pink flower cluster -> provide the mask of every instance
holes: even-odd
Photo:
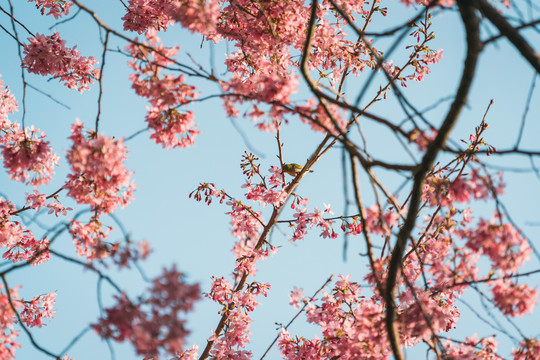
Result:
[[[251,180],[247,180],[245,184],[242,187],[247,189],[246,199],[259,202],[263,207],[269,204],[273,205],[278,206],[282,205],[286,199],[287,194],[283,188],[281,182],[281,172],[279,169],[276,177],[275,175],[271,180],[275,185],[271,188],[267,188],[264,183],[259,183],[254,185]]]
[[[199,346],[198,345],[194,345],[191,349],[187,349],[181,352],[177,352],[179,353],[173,358],[170,360],[197,360],[198,358],[198,350]]]
[[[10,260],[13,262],[30,261],[32,265],[36,266],[46,262],[49,258],[50,254],[48,250],[50,242],[48,241],[46,237],[41,240],[36,240],[31,232],[26,230],[21,233],[16,234],[18,241],[8,246],[9,248],[3,255],[3,259]]]
[[[69,231],[73,238],[73,242],[75,243],[77,253],[79,257],[85,256],[88,261],[100,260],[109,256],[112,246],[104,241],[104,240],[108,238],[108,233],[113,229],[110,227],[103,228],[103,224],[96,218],[94,217],[86,224],[73,220],[71,222]]]
[[[314,227],[318,227],[322,229],[320,237],[333,239],[337,238],[337,233],[333,230],[332,225],[334,221],[330,219],[324,219],[323,216],[326,213],[333,214],[329,205],[326,205],[324,210],[319,210],[314,208],[313,212],[308,213],[306,208],[296,208],[296,213],[292,216],[296,219],[290,224],[294,226],[294,233],[291,241],[295,241],[303,239],[307,234],[308,230]]]
[[[232,94],[223,98],[225,107],[229,116],[237,116],[239,112],[236,106],[248,101],[252,102],[252,110],[244,113],[254,121],[261,130],[275,131],[277,124],[282,122],[287,113],[303,114],[290,105],[292,96],[298,89],[298,63],[293,60],[299,58],[305,43],[306,26],[310,18],[310,4],[298,0],[282,2],[269,2],[262,5],[246,0],[241,0],[224,7],[218,32],[220,36],[228,40],[236,46],[237,50],[228,56],[226,64],[232,79],[221,82],[223,91]],[[317,84],[328,83],[332,86],[338,85],[345,69],[350,73],[357,76],[366,69],[376,67],[375,54],[380,54],[375,48],[366,46],[364,42],[350,40],[343,28],[343,17],[327,2],[321,2],[319,6],[309,53],[306,66],[309,73],[319,73],[319,78],[312,81]],[[312,125],[317,130],[327,129],[335,134],[335,127],[342,127],[343,119],[335,114],[336,124],[333,124],[322,108],[315,105],[307,109],[316,119]],[[354,18],[356,13],[365,16],[370,12],[363,9],[364,1],[339,1],[349,18]],[[260,103],[266,104],[269,108],[265,113],[265,118],[261,121]],[[309,121],[311,116],[301,116],[302,121]],[[335,112],[330,105],[330,111]]]
[[[44,194],[40,193],[35,189],[33,194],[26,193],[26,202],[27,206],[33,209],[37,212],[39,212],[42,206],[49,208],[49,214],[54,213],[56,217],[60,214],[65,216],[69,210],[73,210],[70,208],[65,208],[58,200],[58,196],[53,196],[53,200],[50,204],[45,201],[49,198]]]
[[[0,81],[0,147],[4,160],[4,166],[8,171],[10,178],[36,186],[45,184],[49,182],[54,171],[54,166],[58,165],[58,156],[51,152],[51,148],[48,141],[44,140],[45,134],[37,129],[30,127],[24,131],[20,129],[19,125],[10,121],[8,115],[17,111],[17,104],[8,87],[4,87],[1,79]]]
[[[444,50],[440,49],[436,51],[428,51],[423,55],[417,55],[416,59],[412,62],[415,73],[407,77],[412,80],[418,81],[422,81],[426,75],[430,73],[429,65],[438,63],[440,59],[442,59],[442,51]]]
[[[495,341],[493,336],[477,339],[476,335],[466,338],[465,342],[456,344],[452,342],[448,341],[443,344],[446,358],[449,360],[504,360],[496,354],[497,347],[498,343]]]
[[[540,342],[536,339],[526,339],[518,345],[520,345],[519,349],[513,351],[514,360],[521,360],[540,359]]]
[[[456,203],[468,203],[473,199],[487,199],[493,196],[493,193],[498,194],[502,194],[504,189],[504,183],[498,179],[493,179],[488,175],[481,175],[479,169],[475,169],[466,175],[462,175],[452,180],[448,173],[438,172],[426,178],[424,186],[424,201],[428,202],[430,206],[435,207],[440,205],[446,207],[455,206]]]
[[[384,62],[382,66],[388,77],[393,81],[400,81],[401,86],[406,87],[406,82],[408,78],[404,76],[399,76],[401,73],[401,68],[398,66],[394,65],[392,60],[391,60]],[[386,99],[386,94],[385,92],[384,98]]]
[[[124,30],[136,31],[141,34],[147,31],[166,30],[168,26],[175,22],[179,22],[185,27],[189,29],[193,32],[197,31],[203,34],[212,36],[215,32],[218,21],[220,6],[216,0],[203,1],[197,0],[130,0],[128,6],[126,15],[121,19],[124,20]]]
[[[73,4],[72,2],[64,0],[27,0],[36,3],[36,8],[40,9],[42,15],[44,15],[46,10],[48,9],[47,16],[53,16],[57,19],[64,15],[68,15],[70,8]]]
[[[421,131],[417,129],[415,129],[409,133],[409,142],[414,142],[417,146],[419,150],[423,152],[426,151],[429,144],[432,141],[436,138],[437,133],[435,129],[430,129],[428,133],[428,131]]]
[[[15,350],[22,346],[16,340],[20,333],[14,330],[14,326],[17,322],[15,314],[10,303],[9,298],[5,290],[0,293],[0,360],[8,360],[15,359]],[[10,295],[13,300],[18,297],[16,289],[10,289]],[[16,307],[21,306],[17,301],[13,304]],[[5,286],[0,285],[0,289]]]
[[[128,237],[126,240],[127,244],[121,247],[118,243],[113,245],[111,250],[111,254],[114,262],[116,264],[121,268],[125,267],[130,269],[130,262],[134,262],[145,259],[149,256],[152,251],[149,246],[150,245],[148,241],[142,241],[137,243],[133,243]]]
[[[11,202],[4,200],[0,196],[0,247],[6,247],[9,249],[3,254],[3,258],[14,262],[25,261],[31,261],[33,265],[38,265],[47,261],[50,255],[48,251],[49,242],[46,237],[41,240],[36,240],[30,230],[28,230],[17,221],[13,220],[12,214],[16,212],[16,208]]]
[[[232,200],[225,204],[231,207],[231,211],[226,213],[231,217],[232,231],[233,236],[243,241],[257,239],[259,232],[262,228],[261,221],[262,223],[262,214],[259,212],[255,212],[250,208],[244,205],[240,201]]]
[[[210,39],[217,40],[216,34],[216,30],[219,21],[221,6],[219,0],[168,0],[166,11],[173,20],[182,24],[182,26],[188,29],[192,32],[197,32],[206,36]]]
[[[105,309],[106,315],[100,319],[98,323],[92,326],[100,336],[106,339],[112,339],[119,342],[129,341],[135,346],[137,354],[146,356],[150,358],[157,358],[160,350],[164,350],[171,356],[182,352],[186,337],[189,333],[185,326],[186,321],[180,318],[186,313],[192,310],[195,302],[201,298],[198,284],[190,285],[185,283],[183,274],[178,272],[174,266],[170,270],[164,269],[163,274],[159,277],[153,280],[153,286],[149,288],[145,297],[139,298],[138,302],[133,302],[124,294],[116,297],[117,304],[113,307]]]
[[[303,306],[304,302],[308,303],[307,302],[307,301],[304,294],[303,293],[303,289],[301,288],[294,287],[294,288],[289,296],[290,302],[288,303],[296,309],[300,309],[302,303]]]
[[[53,308],[55,303],[56,297],[56,292],[50,294],[34,297],[31,301],[19,300],[19,301],[23,307],[22,311],[20,311],[20,315],[21,319],[27,326],[32,327],[38,326],[40,329],[43,325],[43,319],[46,318],[52,319],[54,315],[55,311]]]
[[[455,0],[402,0],[402,3],[409,5],[416,3],[417,4],[426,5],[426,6],[436,2],[438,6],[445,7],[451,7],[455,4]],[[504,6],[509,7],[511,3],[510,0],[500,0],[503,4]]]
[[[8,115],[17,111],[18,107],[15,98],[9,89],[9,87],[3,85],[3,82],[0,78],[0,132],[5,132],[11,127],[8,118],[7,120]]]
[[[525,284],[520,285],[512,281],[502,279],[498,279],[489,283],[492,288],[493,298],[495,304],[505,315],[516,316],[521,316],[532,312],[536,305],[538,298],[538,291]]]
[[[214,345],[210,354],[213,358],[222,359],[249,360],[252,356],[251,351],[242,350],[249,342],[250,333],[249,328],[252,321],[248,314],[254,311],[259,304],[255,298],[259,295],[266,296],[271,285],[257,282],[248,283],[242,291],[233,291],[232,286],[228,281],[223,278],[213,277],[212,289],[208,295],[209,298],[223,306],[221,313],[227,312],[226,325],[225,331],[220,334],[215,334],[210,337],[209,341],[213,341]]]
[[[0,146],[4,160],[4,166],[8,171],[10,178],[22,182],[36,186],[47,184],[54,173],[54,167],[58,165],[59,156],[53,153],[48,141],[44,140],[46,135],[38,129],[34,129],[33,126],[28,128],[24,131],[20,130],[17,124],[12,124],[10,131],[2,137],[0,135]]]
[[[129,0],[129,3],[126,14],[122,19],[124,22],[124,30],[135,31],[141,34],[148,30],[166,30],[168,25],[172,23],[171,19],[165,12],[165,1],[147,0]]]
[[[329,132],[334,135],[338,135],[339,133],[338,129],[343,132],[345,132],[347,123],[344,116],[340,113],[340,108],[334,104],[327,105],[326,107],[332,116],[330,118],[323,106],[314,99],[310,98],[306,106],[299,106],[295,109],[300,115],[301,121],[310,125],[313,131],[319,131],[325,133]]]
[[[76,89],[81,92],[89,89],[89,85],[93,83],[94,79],[98,79],[100,75],[99,70],[92,67],[98,62],[92,57],[84,57],[74,48],[69,48],[65,46],[66,41],[61,39],[59,34],[55,31],[54,35],[46,36],[38,34],[33,38],[29,38],[29,44],[24,46],[24,54],[23,65],[29,72],[45,76],[50,75],[63,81],[66,86],[71,89]]]
[[[117,206],[124,207],[132,199],[135,186],[131,181],[132,172],[128,171],[123,163],[126,159],[127,150],[122,141],[93,133],[87,139],[83,134],[83,123],[78,120],[72,127],[72,134],[70,138],[73,142],[72,148],[67,152],[67,159],[71,167],[71,172],[68,176],[68,181],[64,186],[68,191],[68,195],[81,204],[88,204],[99,214],[113,212]]]
[[[498,270],[501,274],[506,275],[518,272],[518,268],[524,264],[529,259],[532,249],[521,233],[510,224],[502,224],[497,216],[490,222],[481,218],[475,226],[470,229],[462,230],[458,232],[459,236],[465,239],[467,247],[476,252],[487,256],[493,264],[493,268]]]
[[[399,327],[405,338],[404,341],[407,346],[413,346],[423,339],[430,339],[433,333],[447,332],[456,327],[460,314],[457,308],[454,304],[455,298],[452,294],[448,294],[449,296],[442,292],[438,294],[432,294],[431,290],[426,291],[417,287],[414,291],[415,295],[413,296],[412,291],[407,291],[400,296],[402,303],[399,308],[400,314],[400,322]]]
[[[316,337],[312,340],[301,337],[293,338],[287,331],[282,330],[279,339],[279,345],[283,358],[289,360],[314,359],[330,359],[336,356],[343,360],[364,359],[387,359],[391,352],[387,339],[384,322],[384,307],[377,298],[364,299],[361,295],[361,289],[358,283],[350,281],[350,276],[340,276],[331,293],[324,292],[320,306],[310,301],[306,309],[308,321],[319,326],[323,336],[321,340]]]
[[[178,51],[178,47],[168,48],[157,44],[159,40],[153,32],[146,33],[154,50],[150,51],[141,45],[131,44],[126,48],[134,59],[128,65],[135,71],[130,77],[133,88],[138,95],[149,99],[151,106],[148,111],[146,118],[149,127],[152,131],[151,138],[159,144],[169,149],[175,147],[183,148],[193,145],[195,137],[200,133],[194,129],[194,117],[191,111],[182,112],[178,111],[179,107],[189,104],[197,97],[194,87],[184,83],[184,76],[162,75],[161,71],[172,63],[171,59]]]
[[[197,201],[202,201],[204,197],[204,201],[207,205],[211,204],[214,197],[218,198],[220,203],[223,203],[227,196],[224,190],[220,191],[215,187],[215,184],[211,183],[201,183],[197,188],[189,194],[189,198],[193,197]]]

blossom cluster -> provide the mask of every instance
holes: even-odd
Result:
[[[514,359],[517,360],[526,360],[540,358],[540,342],[536,339],[526,339],[518,345],[520,345],[519,349],[513,351]]]
[[[8,119],[8,115],[13,113],[17,111],[18,107],[14,96],[11,92],[9,87],[3,85],[3,80],[0,79],[0,130],[2,133],[6,132],[8,127],[9,127],[10,123]]]
[[[448,173],[439,171],[427,177],[425,181],[424,199],[430,206],[435,207],[440,205],[446,207],[456,203],[468,203],[473,199],[482,199],[486,200],[495,195],[502,194],[504,189],[504,183],[498,179],[492,179],[490,176],[481,174],[479,169],[474,169],[466,176],[459,176],[452,180],[448,175]]]
[[[157,143],[169,149],[176,147],[182,148],[192,146],[195,138],[199,133],[194,127],[194,117],[192,111],[179,111],[179,108],[192,102],[197,96],[195,87],[185,84],[183,75],[175,76],[168,74],[162,74],[163,70],[173,63],[171,59],[178,51],[178,47],[167,48],[162,45],[158,45],[159,40],[154,31],[150,31],[145,35],[150,39],[150,43],[136,44],[131,44],[126,47],[133,59],[128,65],[135,71],[130,76],[133,88],[138,95],[148,99],[151,105],[147,112],[146,119],[148,126],[152,131],[151,138]]]
[[[54,34],[47,36],[39,34],[32,38],[29,38],[29,44],[24,45],[24,53],[23,66],[31,73],[39,74],[43,76],[50,75],[63,81],[66,86],[71,89],[76,89],[82,93],[90,88],[89,85],[93,83],[94,79],[98,79],[100,75],[99,69],[93,69],[97,61],[94,57],[84,57],[74,48],[70,48],[65,46],[66,41],[61,39],[59,34],[55,30]]]
[[[20,312],[21,321],[25,323],[28,327],[43,327],[43,319],[46,318],[52,319],[54,315],[55,311],[53,309],[56,299],[56,292],[42,296],[38,296],[29,301],[20,300],[19,302],[22,304],[23,308]]]
[[[334,104],[325,105],[318,103],[311,97],[304,106],[298,106],[294,109],[300,116],[301,121],[310,125],[313,131],[319,131],[325,133],[330,133],[334,135],[338,135],[340,131],[342,132],[346,131],[347,122],[345,120],[346,116],[342,115],[338,106]],[[329,112],[331,116],[328,115],[327,111]]]
[[[36,3],[36,8],[40,9],[41,14],[44,15],[46,10],[48,10],[47,16],[54,16],[55,19],[57,19],[64,15],[68,15],[70,8],[73,4],[71,1],[61,0],[28,0]]]
[[[197,31],[203,34],[211,36],[215,33],[215,29],[218,21],[220,5],[216,0],[203,1],[195,0],[182,1],[176,0],[129,0],[126,14],[122,19],[124,22],[124,30],[135,31],[142,34],[148,31],[155,31],[166,30],[168,26],[177,21],[193,32]]]
[[[200,299],[199,284],[188,285],[184,280],[184,275],[173,266],[170,270],[164,269],[163,274],[152,281],[152,287],[148,289],[147,296],[136,301],[131,301],[124,292],[121,296],[115,296],[117,302],[115,306],[105,309],[105,315],[93,327],[100,336],[107,339],[113,339],[119,342],[130,341],[135,347],[137,354],[156,358],[161,350],[165,350],[168,354],[175,355],[182,352],[186,337],[189,333],[181,316],[192,310],[195,302]]]
[[[246,347],[251,334],[249,328],[252,320],[249,315],[259,304],[255,297],[261,295],[266,297],[271,285],[254,281],[248,284],[240,291],[234,290],[231,284],[223,278],[213,277],[212,287],[208,297],[223,306],[221,312],[226,318],[226,329],[222,334],[216,333],[208,339],[214,343],[210,354],[214,358],[233,358],[239,360],[245,360],[250,359],[252,355],[251,351],[241,350]]]
[[[73,242],[75,243],[77,253],[79,257],[85,256],[89,261],[98,260],[108,257],[111,251],[112,246],[104,241],[108,238],[108,233],[113,229],[110,227],[104,227],[102,223],[96,217],[92,217],[89,222],[85,224],[75,220],[71,220],[70,228],[69,231],[73,238]]]
[[[312,339],[292,337],[289,332],[283,329],[279,337],[279,347],[283,358],[289,360],[332,358],[338,355],[340,359],[386,359],[391,353],[385,332],[383,304],[375,297],[366,299],[361,294],[361,288],[358,283],[350,281],[350,276],[340,276],[331,292],[323,292],[323,297],[320,305],[316,305],[311,299],[303,299],[307,302],[306,313],[308,321],[320,327],[322,338],[316,337]]]
[[[123,163],[126,159],[127,150],[122,141],[93,133],[87,138],[83,133],[83,123],[78,119],[72,126],[72,134],[69,138],[74,142],[66,157],[71,167],[71,172],[68,176],[68,181],[63,187],[68,190],[68,195],[81,204],[88,204],[99,214],[112,212],[118,207],[127,205],[132,197],[135,186],[131,181],[132,172],[128,171]]]
[[[57,195],[51,196],[47,196],[46,194],[40,193],[36,190],[34,190],[33,194],[26,193],[26,203],[28,207],[33,209],[37,212],[40,212],[41,207],[45,207],[49,209],[48,213],[50,214],[54,213],[56,217],[61,214],[65,216],[67,215],[67,211],[72,210],[71,208],[67,208],[59,202]],[[52,197],[53,198],[52,202],[48,203],[47,204],[46,200]]]
[[[5,360],[15,359],[15,350],[21,346],[16,340],[19,334],[13,327],[17,323],[16,310],[19,315],[20,320],[26,327],[42,327],[44,319],[53,317],[55,312],[53,309],[55,302],[56,294],[55,292],[34,297],[32,300],[27,301],[19,297],[16,287],[15,289],[9,289],[9,296],[5,289],[0,292],[0,359]],[[65,360],[69,360],[66,354]],[[1,288],[5,288],[1,284]]]
[[[436,3],[436,5],[443,7],[451,7],[455,5],[455,0],[402,0],[402,3],[404,3],[408,5],[414,4],[414,3],[428,6],[432,4],[432,3]],[[512,1],[508,0],[500,0],[503,4],[505,6],[510,8],[511,2]]]
[[[10,179],[14,179],[35,186],[46,184],[50,181],[54,171],[54,167],[58,165],[58,156],[53,153],[45,134],[32,126],[22,130],[18,124],[12,122],[8,119],[8,115],[17,111],[17,104],[8,87],[4,87],[1,79],[0,82],[0,147],[2,154],[4,165],[10,175]]]
[[[12,299],[18,297],[16,289],[10,289],[10,294],[9,297],[2,284],[0,287],[3,289],[0,293],[0,360],[8,360],[15,359],[15,352],[17,348],[21,347],[21,345],[17,340],[19,332],[15,330],[15,325],[17,321],[15,314],[12,307],[12,302],[10,302],[10,298]],[[15,303],[16,307],[19,304]]]
[[[22,131],[17,124],[12,124],[10,131],[0,138],[0,146],[2,150],[4,165],[10,175],[10,178],[15,180],[36,186],[47,184],[54,173],[54,169],[58,164],[59,157],[53,153],[48,141],[44,140],[46,137],[45,133],[39,131],[32,126]]]
[[[8,249],[3,253],[3,258],[14,262],[25,261],[29,261],[34,265],[38,265],[47,261],[50,255],[48,250],[49,242],[46,237],[40,240],[36,239],[31,231],[27,229],[17,221],[14,218],[13,214],[17,211],[15,207],[11,202],[0,197],[0,247],[5,247]]]

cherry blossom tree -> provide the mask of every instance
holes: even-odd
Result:
[[[404,359],[407,351],[434,359],[540,359],[540,336],[519,321],[532,318],[538,298],[538,232],[525,233],[526,218],[512,216],[513,184],[529,194],[531,202],[538,196],[537,137],[535,87],[540,68],[540,58],[533,45],[539,43],[540,6],[533,1],[505,0],[388,0],[234,1],[202,0],[123,0],[101,3],[78,0],[0,1],[3,55],[16,63],[18,81],[0,66],[0,146],[6,182],[0,188],[0,242],[4,259],[0,267],[0,359],[15,359],[22,345],[34,348],[40,357],[70,360],[81,338],[92,334],[105,341],[113,359],[118,343],[129,343],[138,359],[247,359],[273,356],[288,359]],[[206,226],[216,227],[223,238],[233,237],[232,253],[218,255],[224,260],[206,284],[194,281],[192,268],[169,264],[153,279],[143,269],[153,250],[154,240],[135,241],[118,212],[150,189],[136,188],[137,178],[129,163],[132,140],[146,137],[159,146],[163,158],[198,147],[202,132],[197,111],[211,104],[214,128],[224,127],[219,118],[230,118],[245,150],[236,160],[241,169],[228,169],[243,176],[236,187],[203,178],[185,194],[179,207],[217,209],[230,224],[222,229],[215,215],[205,217]],[[332,275],[316,280],[322,285],[305,294],[306,280],[289,289],[289,300],[275,308],[293,307],[298,312],[283,324],[285,311],[271,313],[278,326],[264,348],[252,347],[257,307],[267,301],[280,277],[267,281],[258,271],[269,262],[281,267],[280,256],[289,247],[309,245],[317,236],[341,251],[344,259],[356,269],[350,274],[336,272],[335,259],[317,263]],[[33,292],[19,274],[36,277],[50,263],[60,263],[97,278],[97,306],[93,321],[66,344],[42,342],[40,328],[53,323],[63,307],[54,305],[57,299],[70,296],[51,287],[45,293]],[[525,102],[512,105],[508,128],[497,127],[497,100],[475,103],[473,82],[482,85],[482,58],[497,62],[492,50],[499,45],[515,59],[491,78],[502,89],[527,71],[533,76],[517,83]],[[58,107],[67,107],[72,91],[93,102],[94,120],[85,111],[72,117],[67,142],[46,135],[59,127],[49,120],[43,132],[35,127],[31,90]],[[111,119],[106,101],[134,95],[147,106],[144,112],[137,110],[145,129],[131,133],[124,119]],[[429,97],[421,90],[447,58],[455,60],[451,77],[458,82],[431,87]],[[192,321],[202,303],[210,304],[213,325],[196,341],[188,335],[198,325]],[[336,154],[341,157],[340,184],[329,184],[323,161]],[[118,278],[121,269],[137,274],[147,283],[136,292]],[[90,23],[98,29],[98,46],[84,47],[87,35],[81,25]],[[181,167],[195,177],[211,165],[191,155],[197,164]],[[127,70],[129,86],[114,91],[111,81]],[[183,50],[186,36],[198,42],[199,52]],[[265,140],[252,145],[252,125]],[[311,324],[311,333],[293,328],[301,322]],[[469,323],[481,324],[489,330],[481,334]],[[115,120],[121,132],[106,133]],[[449,36],[449,43],[439,42],[439,31]],[[163,159],[146,159],[150,162],[170,167]],[[496,86],[481,87],[489,98]],[[464,323],[464,310],[475,316]],[[342,211],[327,203],[343,203]],[[191,253],[203,262],[206,254]],[[40,113],[52,121],[54,113]],[[211,152],[227,151],[215,145]],[[452,25],[441,25],[451,16]],[[313,147],[307,138],[318,139]]]

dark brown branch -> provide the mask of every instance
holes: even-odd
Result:
[[[529,90],[526,102],[521,121],[520,129],[519,130],[518,137],[514,146],[514,149],[518,149],[519,145],[521,141],[524,130],[528,112],[529,112],[532,96],[534,92],[536,84],[536,80],[538,76],[539,75],[535,73],[533,76],[533,79],[530,87]]]
[[[25,127],[26,111],[26,96],[27,90],[26,92],[27,84],[23,62],[23,58],[21,49],[23,46],[20,41],[16,25],[16,23],[21,24],[14,18],[14,8],[11,0],[8,0],[10,8],[10,12],[11,22],[14,34],[16,39],[18,43],[17,49],[18,55],[20,61],[21,69],[21,76],[23,85],[22,94],[22,115],[21,120],[23,131]],[[23,26],[27,31],[26,27]]]
[[[366,216],[364,207],[362,201],[360,191],[360,187],[358,178],[357,173],[357,168],[355,158],[351,153],[350,157],[351,171],[351,181],[353,186],[354,192],[354,197],[361,221],[363,232],[362,230],[366,244],[367,253],[370,265],[376,284],[377,289],[379,293],[377,295],[382,297],[384,293],[384,288],[379,276],[376,272],[375,260],[372,249],[373,249],[373,244],[370,237],[369,233],[366,229],[368,228],[366,220]]]
[[[13,16],[13,14],[8,12],[0,6],[0,11],[4,13],[9,17],[10,17],[12,21],[13,21],[19,25],[23,28],[33,37],[35,37],[35,35],[22,23]],[[13,10],[11,7],[11,11]]]
[[[520,30],[529,28],[539,24],[540,24],[540,19],[536,19],[536,20],[523,24],[514,28],[517,30]],[[494,42],[504,37],[504,34],[500,33],[500,34],[489,38],[483,41],[483,44],[486,45],[492,42]]]
[[[27,86],[32,89],[45,96],[52,100],[54,102],[64,107],[69,110],[71,110],[71,107],[57,99],[51,95],[46,92],[45,92],[34,86],[29,83],[27,83]]]
[[[102,61],[98,81],[99,89],[99,93],[97,103],[97,112],[95,124],[95,129],[96,135],[98,132],[99,123],[101,112],[101,106],[103,91],[103,73],[105,65],[106,59],[106,55],[109,37],[109,31],[105,29],[105,38],[103,42],[103,46]]]
[[[397,276],[402,265],[402,259],[407,241],[414,227],[422,198],[422,192],[425,176],[431,169],[437,155],[444,145],[452,128],[457,121],[459,114],[465,103],[474,78],[478,58],[482,48],[479,31],[479,21],[470,2],[466,0],[458,0],[458,5],[465,28],[467,41],[467,53],[460,83],[454,100],[442,124],[434,141],[430,143],[419,167],[415,174],[407,218],[399,231],[390,262],[385,292],[386,313],[386,326],[390,344],[394,355],[397,360],[404,360],[398,335],[396,320],[397,316],[394,304],[394,295],[396,288]]]
[[[480,10],[483,14],[516,48],[535,70],[540,74],[540,56],[521,35],[517,29],[513,26],[494,8],[485,0],[476,0],[471,2],[473,6]]]
[[[123,293],[123,292],[119,285],[116,284],[108,275],[104,275],[100,270],[94,267],[91,263],[87,263],[82,261],[65,255],[58,252],[54,250],[50,249],[49,252],[54,255],[66,261],[71,262],[91,271],[95,272],[99,278],[104,280],[119,293]]]

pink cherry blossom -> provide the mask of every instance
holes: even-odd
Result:
[[[35,297],[30,301],[19,300],[24,307],[20,313],[21,319],[27,326],[32,327],[43,327],[43,319],[46,318],[52,319],[56,310],[53,310],[55,302],[56,296],[56,292],[45,295]]]
[[[37,212],[39,212],[42,206],[49,208],[49,214],[54,213],[57,217],[60,213],[65,216],[68,210],[73,210],[70,208],[66,208],[57,200],[58,196],[57,195],[53,196],[53,200],[50,204],[46,202],[48,198],[46,194],[39,193],[36,189],[33,194],[26,193],[26,202],[27,206],[33,209]]]
[[[104,227],[102,223],[96,218],[91,218],[89,222],[85,224],[71,219],[71,223],[69,231],[76,246],[76,250],[79,257],[85,256],[89,261],[100,260],[109,256],[112,250],[112,244],[108,243],[105,241],[108,237],[108,233],[113,229],[110,227]]]
[[[495,217],[491,222],[481,219],[476,226],[470,229],[460,230],[459,235],[467,240],[466,245],[472,250],[481,254],[488,256],[498,271],[502,274],[516,273],[520,267],[529,259],[532,249],[522,234],[511,225],[502,223]]]
[[[42,15],[46,14],[45,13],[46,9],[48,9],[47,15],[53,16],[57,19],[64,15],[68,15],[70,8],[73,4],[72,2],[64,0],[27,0],[31,2],[34,1],[36,4],[36,8],[40,9]]]
[[[502,360],[503,358],[499,357],[496,353],[498,343],[495,341],[493,336],[477,339],[476,335],[466,338],[466,342],[455,344],[449,341],[443,343],[446,356],[450,360]]]
[[[303,303],[305,297],[303,293],[303,289],[301,288],[294,287],[294,288],[289,296],[290,302],[288,303],[296,309],[299,309]]]
[[[166,30],[168,25],[172,22],[169,15],[164,12],[165,6],[165,1],[145,0],[130,0],[128,6],[126,15],[122,19],[124,22],[124,30],[135,31],[141,34],[149,29],[154,30]]]
[[[11,133],[6,134],[4,141],[0,146],[4,160],[4,166],[8,171],[10,178],[22,182],[36,186],[47,184],[54,173],[54,167],[58,165],[59,156],[53,153],[48,141],[44,140],[46,137],[45,133],[41,132],[31,126],[23,132],[14,126]]]
[[[192,32],[197,32],[207,36],[213,40],[217,40],[216,33],[221,8],[220,3],[216,0],[207,0],[203,1],[197,0],[171,0],[166,2],[166,7],[165,12],[175,21],[180,23]]]
[[[496,305],[505,315],[520,316],[530,313],[533,311],[538,299],[538,291],[525,284],[520,285],[512,281],[508,280],[500,279],[490,282],[491,290],[493,294],[493,299]]]
[[[83,134],[83,124],[78,120],[72,127],[72,134],[70,138],[73,142],[72,148],[68,151],[67,158],[71,168],[71,172],[68,176],[68,180],[64,187],[68,190],[68,194],[79,203],[88,204],[99,213],[111,213],[118,206],[125,207],[133,197],[135,186],[131,181],[132,172],[128,171],[123,163],[126,159],[127,150],[123,143],[122,139],[118,140],[102,135],[91,133],[87,139]]]
[[[8,86],[4,86],[2,81],[0,78],[0,142],[1,144],[2,133],[7,132],[9,128],[11,123],[7,119],[8,115],[13,113],[17,111],[18,107],[15,98],[11,92]]]
[[[63,81],[66,86],[71,89],[76,89],[81,92],[89,89],[89,85],[93,83],[94,79],[98,79],[100,75],[98,70],[93,67],[97,62],[93,57],[84,57],[74,48],[69,48],[65,46],[65,40],[62,40],[56,31],[54,34],[49,36],[38,34],[33,38],[29,38],[29,44],[24,46],[24,54],[23,65],[29,72],[45,76],[50,75]]]
[[[513,350],[512,353],[514,357],[513,360],[525,360],[536,359],[540,358],[540,341],[535,338],[530,339],[524,339],[524,341],[519,344],[521,346],[517,350]]]
[[[179,47],[166,48],[162,45],[158,45],[159,39],[150,31],[147,36],[155,50],[151,51],[140,45],[131,44],[126,47],[134,60],[129,62],[129,66],[135,71],[130,77],[133,88],[138,95],[149,99],[151,106],[148,110],[146,118],[149,127],[152,131],[151,138],[159,144],[170,149],[175,147],[184,148],[193,145],[195,138],[200,132],[195,129],[193,112],[189,111],[184,111],[180,108],[189,104],[197,97],[194,86],[184,84],[184,75],[176,76],[162,73],[163,68],[173,63],[171,58],[175,56]]]
[[[112,256],[113,262],[121,268],[125,267],[130,268],[132,263],[136,263],[138,261],[146,259],[152,251],[149,246],[148,241],[143,241],[135,243],[129,239],[129,236],[122,244],[118,243],[113,244],[110,248],[110,252]]]
[[[172,360],[197,360],[198,358],[198,350],[199,346],[198,345],[194,345],[191,349],[184,350],[183,352],[179,352]]]
[[[3,258],[14,262],[25,261],[30,261],[32,265],[38,265],[47,261],[50,255],[48,250],[49,242],[46,237],[40,240],[35,239],[33,233],[27,229],[14,219],[13,213],[17,211],[15,207],[11,202],[4,200],[0,197],[0,247],[5,247],[8,249],[3,253]]]
[[[17,324],[17,319],[11,305],[5,290],[0,291],[0,360],[8,360],[15,359],[15,352],[17,348],[21,347],[21,344],[16,340],[19,335],[19,331],[15,331],[14,325]],[[16,289],[10,289],[10,295],[12,299],[16,299],[18,296]],[[13,304],[19,310],[21,305],[18,301]],[[0,288],[4,289],[4,286],[0,284]]]
[[[105,310],[106,315],[99,319],[99,323],[92,325],[100,336],[106,339],[113,339],[119,342],[129,341],[135,346],[137,354],[153,358],[157,357],[161,349],[172,355],[182,353],[186,337],[189,333],[185,325],[186,321],[182,317],[188,312],[192,310],[195,302],[200,299],[199,284],[190,285],[185,282],[182,274],[173,266],[171,270],[164,270],[162,275],[153,280],[153,286],[149,288],[145,297],[141,297],[137,302],[132,302],[125,293],[120,296],[115,296],[117,304]]]

